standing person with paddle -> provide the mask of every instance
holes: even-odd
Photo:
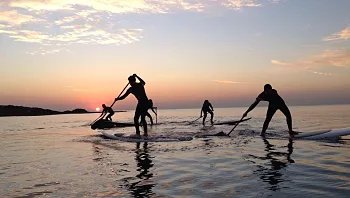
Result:
[[[214,110],[211,104],[208,100],[205,100],[202,107],[200,117],[202,117],[202,112],[204,115],[203,119],[202,124],[205,125],[205,121],[207,116],[207,113],[210,113],[211,115],[211,124],[213,124],[213,118],[214,114],[213,112]]]
[[[258,96],[255,101],[244,114],[242,118],[246,117],[250,111],[254,109],[259,103],[261,101],[268,101],[269,103],[265,121],[262,129],[261,136],[264,136],[270,122],[273,116],[277,110],[280,110],[286,117],[286,119],[289,131],[290,136],[292,136],[299,133],[292,130],[292,117],[290,112],[287,106],[284,101],[278,94],[276,90],[272,88],[271,84],[266,84],[264,87],[264,91],[260,94]]]
[[[138,121],[141,116],[141,120],[144,130],[144,134],[147,135],[147,124],[145,120],[145,118],[147,111],[149,107],[149,103],[148,98],[146,94],[144,86],[145,86],[145,82],[138,76],[134,74],[128,78],[129,82],[131,86],[126,92],[124,95],[120,96],[117,98],[115,98],[115,101],[122,100],[124,100],[130,93],[134,95],[138,101],[134,116],[134,122],[136,130],[136,135],[140,135],[139,125]],[[136,79],[140,80],[138,81],[140,82],[136,82]]]

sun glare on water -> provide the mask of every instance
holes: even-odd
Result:
[[[98,107],[96,107],[96,111],[100,111],[100,108]]]

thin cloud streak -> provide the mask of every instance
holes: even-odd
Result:
[[[259,3],[256,3],[259,1],[255,0],[228,0],[222,4],[225,5],[223,6],[230,8],[231,8],[235,10],[240,10],[244,7],[259,7],[263,5]]]
[[[280,66],[297,67],[307,68],[311,67],[328,66],[332,66],[341,67],[350,66],[350,49],[345,49],[343,50],[326,50],[321,54],[315,55],[304,60],[292,62],[285,62],[277,60],[271,60],[272,64]]]
[[[241,82],[226,80],[211,80],[214,82],[226,84],[238,84],[247,83],[245,82]]]
[[[323,37],[323,41],[333,41],[342,40],[346,40],[350,39],[350,27],[348,27],[344,29],[339,32],[335,33],[330,36],[328,36],[324,38]]]
[[[325,73],[311,70],[307,70],[310,72],[314,74],[328,76],[332,76],[335,74],[329,73]]]

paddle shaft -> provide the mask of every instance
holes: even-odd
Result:
[[[92,122],[91,121],[90,126],[94,124],[96,121],[100,119],[102,115],[99,116],[99,117]]]
[[[128,87],[129,83],[127,83],[127,84],[118,96],[117,98],[119,98],[126,88]],[[113,100],[115,101],[111,104],[110,108],[111,107],[115,104],[116,100]]]
[[[199,118],[198,118],[195,120],[189,123],[191,124],[195,122],[201,118],[200,116]]]
[[[227,135],[229,136],[231,132],[233,132],[236,127],[237,127],[240,122],[242,122],[242,121],[244,117],[242,117],[239,121],[231,130]]]
[[[157,117],[158,113],[157,110],[157,106],[156,109],[156,125],[157,123]]]

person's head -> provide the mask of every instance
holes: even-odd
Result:
[[[131,86],[132,85],[136,83],[136,78],[134,76],[130,76],[128,79],[128,80]]]
[[[101,107],[106,108],[106,105],[104,104],[101,105],[103,106]]]
[[[272,89],[272,86],[269,84],[265,84],[264,87],[264,91],[265,93],[269,93]]]

